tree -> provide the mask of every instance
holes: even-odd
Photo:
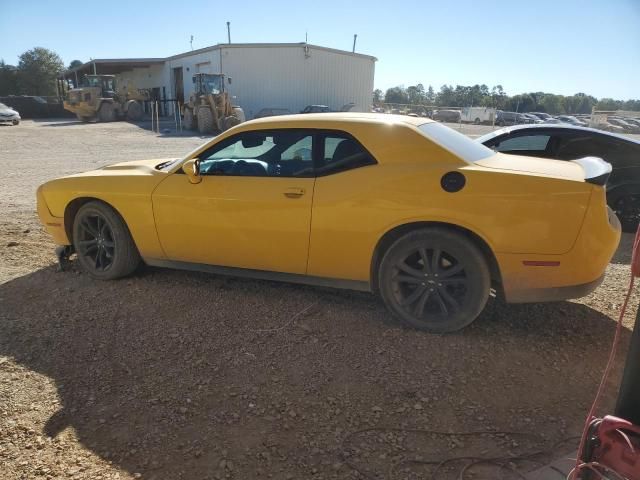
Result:
[[[79,60],[72,60],[67,68],[69,70],[71,70],[72,69],[80,66],[83,65],[83,62]]]
[[[18,94],[17,71],[16,66],[9,65],[4,62],[4,60],[0,59],[0,96],[13,95]]]
[[[390,88],[386,91],[385,96],[385,103],[409,104],[409,99],[405,88],[401,86],[395,86],[397,87]]]
[[[437,94],[435,103],[439,106],[453,106],[456,102],[456,96],[453,87],[450,85],[442,85],[439,93]]]
[[[40,47],[36,47],[31,50],[29,50],[20,55],[18,67],[18,81],[21,92],[25,94],[44,96],[52,96],[57,94],[56,83],[56,78],[64,69],[64,64],[59,56],[54,52],[45,48]]]
[[[433,88],[430,84],[425,95],[425,100],[427,104],[432,105],[435,103],[436,96],[434,92]]]
[[[373,102],[374,104],[378,104],[382,103],[382,94],[383,94],[382,90],[378,89],[375,89],[373,92]]]
[[[424,88],[422,84],[417,85],[408,87],[406,91],[408,98],[410,104],[420,104],[424,103]]]

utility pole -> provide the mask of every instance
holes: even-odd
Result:
[[[228,34],[228,43],[231,44],[230,29],[230,22],[228,21],[226,22]]]
[[[193,43],[194,37],[192,34],[190,37],[190,47],[192,51],[193,49]]]
[[[356,43],[357,38],[357,34],[354,34],[354,38],[353,43],[352,53],[355,53]]]

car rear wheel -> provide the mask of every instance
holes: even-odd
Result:
[[[99,202],[88,202],[80,208],[74,220],[73,229],[73,241],[81,267],[92,277],[103,280],[111,280],[129,275],[137,268],[140,262],[139,254],[126,225],[118,213],[106,204]]]
[[[613,202],[613,209],[620,221],[622,228],[625,232],[635,232],[640,222],[640,194],[626,194]]]
[[[411,232],[397,239],[383,256],[378,273],[378,289],[383,300],[391,312],[407,325],[418,329],[436,333],[454,332],[472,323],[485,307],[490,291],[490,274],[486,259],[478,247],[465,236],[443,228],[435,227]]]

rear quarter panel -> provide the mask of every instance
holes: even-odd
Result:
[[[586,183],[498,170],[464,163],[445,150],[430,142],[404,144],[384,141],[384,132],[368,143],[366,136],[359,138],[379,160],[379,164],[318,178],[315,187],[308,267],[308,274],[365,281],[369,280],[372,256],[378,242],[385,233],[400,225],[417,222],[438,222],[454,224],[472,231],[485,240],[494,253],[564,254],[573,247],[581,227],[589,202],[592,186]],[[449,193],[443,190],[440,183],[443,175],[455,169],[466,176],[466,186],[459,192]]]

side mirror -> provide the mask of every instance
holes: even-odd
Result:
[[[197,184],[201,182],[202,178],[200,175],[200,159],[190,159],[183,164],[182,169],[187,176],[191,184]]]

